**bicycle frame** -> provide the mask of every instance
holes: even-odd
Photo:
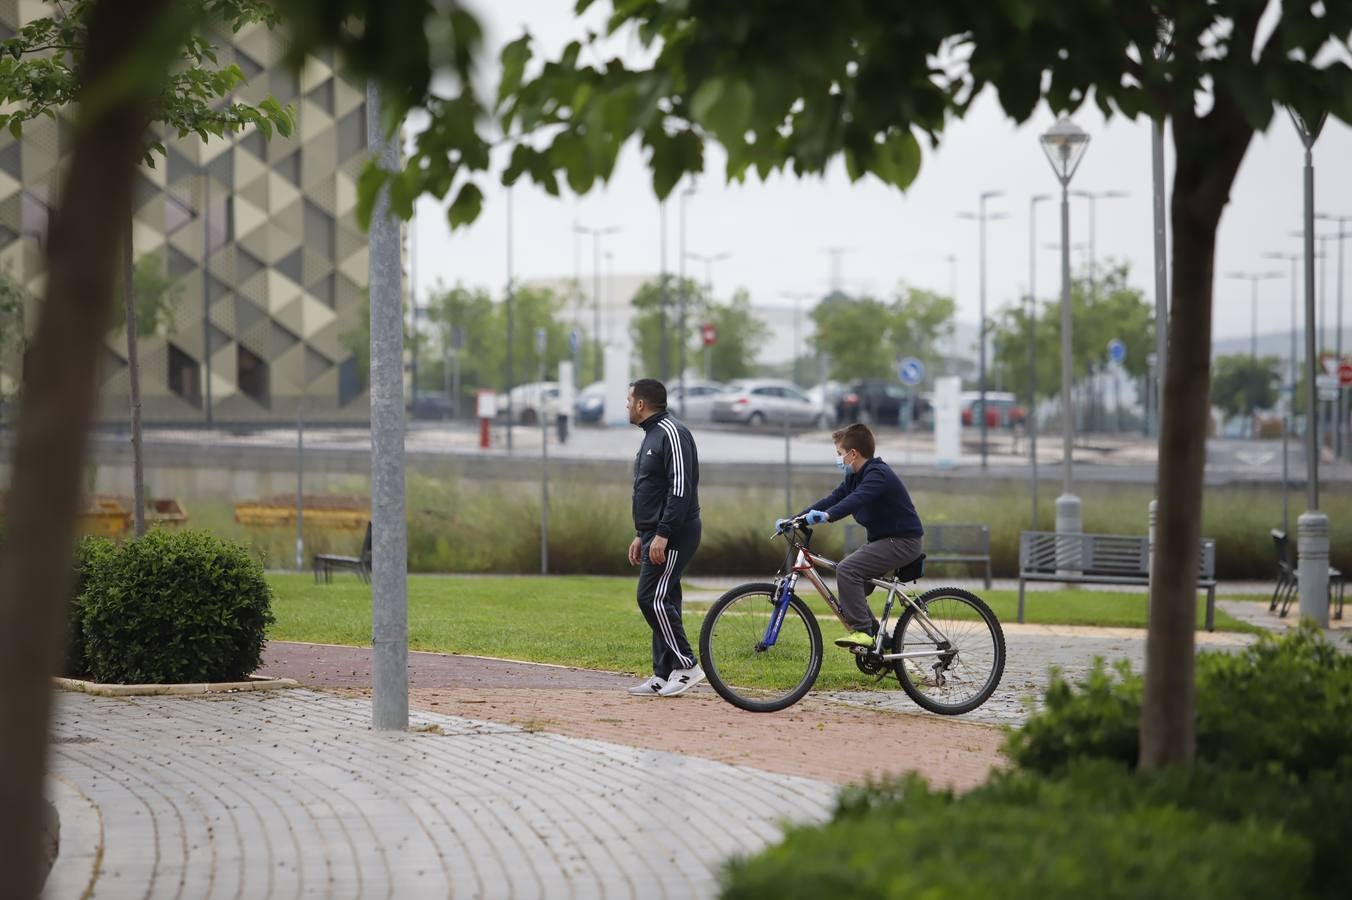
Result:
[[[869,579],[872,585],[888,591],[874,646],[870,653],[887,662],[910,659],[952,656],[951,645],[927,614],[927,610],[897,580]],[[805,578],[823,598],[844,627],[849,628],[838,600],[823,581],[818,569],[834,571],[839,564],[809,550],[811,530],[800,526],[806,540],[798,541],[793,531],[782,532],[786,541],[796,553],[787,573],[776,582],[777,593],[775,610],[758,650],[765,650],[776,642],[789,602],[800,577]],[[898,653],[883,653],[883,643],[886,637],[886,625],[893,606],[898,600],[915,611],[917,620],[936,646],[934,650],[921,650]]]

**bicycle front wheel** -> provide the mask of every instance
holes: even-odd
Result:
[[[954,715],[969,712],[984,703],[998,687],[1004,669],[1006,648],[1002,629],[996,617],[984,601],[969,592],[954,588],[936,588],[922,594],[916,601],[925,614],[923,618],[915,607],[908,607],[899,620],[891,640],[892,653],[915,653],[913,657],[894,661],[893,665],[900,684],[909,697],[924,709],[942,715]]]
[[[738,708],[754,712],[774,712],[788,707],[800,700],[810,689],[818,675],[822,660],[822,638],[816,619],[803,599],[791,596],[773,644],[765,643],[776,609],[774,583],[754,583],[733,588],[712,605],[703,622],[700,635],[700,655],[708,681],[719,695]]]

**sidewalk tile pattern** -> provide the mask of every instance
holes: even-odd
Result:
[[[498,898],[681,898],[715,896],[718,867],[730,856],[752,852],[777,839],[781,821],[819,821],[829,813],[835,786],[692,757],[538,733],[525,728],[415,712],[410,733],[373,733],[369,703],[305,690],[205,698],[108,698],[61,693],[57,710],[49,792],[62,816],[63,845],[45,895],[54,898],[104,898]]]

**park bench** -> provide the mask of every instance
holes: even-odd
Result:
[[[1150,548],[1149,539],[1144,536],[1042,532],[1022,532],[1020,536],[1018,622],[1024,622],[1025,583],[1029,581],[1094,584],[1149,585]],[[1214,630],[1215,579],[1215,541],[1204,537],[1200,547],[1197,587],[1207,591],[1205,626],[1208,631]]]
[[[925,524],[923,543],[927,564],[948,563],[984,564],[984,584],[988,590],[991,586],[991,565],[989,527],[983,524],[954,523]],[[850,523],[845,528],[845,540],[846,554],[860,546],[859,534],[862,529],[856,524]]]
[[[368,520],[360,553],[358,557],[324,554],[314,554],[313,561],[315,582],[319,583],[322,579],[324,583],[331,583],[334,570],[353,570],[363,582],[370,582],[372,551],[372,525]]]

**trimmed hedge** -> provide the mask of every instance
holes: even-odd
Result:
[[[918,777],[846,791],[830,824],[790,828],[783,842],[752,858],[732,862],[724,872],[722,896],[728,900],[759,898],[1008,898],[1032,900],[1099,898],[1187,898],[1195,900],[1296,896],[1303,885],[1310,896],[1331,896],[1348,867],[1338,855],[1336,828],[1324,839],[1309,813],[1316,808],[1352,825],[1352,814],[1309,792],[1276,791],[1252,775],[1209,768],[1139,777],[1114,764],[1101,762],[1073,769],[1066,778],[1053,780],[1031,773],[1008,774],[962,796],[932,790]],[[1262,815],[1233,814],[1256,789],[1267,802]],[[1352,791],[1338,785],[1342,800],[1352,799]]]
[[[83,596],[93,570],[99,562],[117,551],[116,545],[108,539],[97,536],[86,536],[81,539],[77,546],[71,589],[71,598],[67,619],[67,648],[63,671],[68,677],[83,678],[88,675],[88,666],[85,653],[84,618],[84,607]]]
[[[112,683],[174,683],[241,680],[253,672],[260,662],[266,629],[273,621],[271,592],[262,567],[242,545],[225,542],[204,531],[154,531],[111,550],[90,552],[78,606],[82,607],[81,628],[89,678]]]
[[[1282,636],[1262,635],[1257,643],[1238,653],[1206,652],[1198,654],[1196,668],[1196,759],[1239,769],[1281,769],[1302,778],[1321,770],[1352,776],[1352,656],[1340,653],[1313,624],[1306,623]],[[1072,684],[1055,672],[1047,689],[1044,709],[1008,736],[1004,751],[1019,767],[1052,774],[1080,758],[1104,758],[1134,767],[1138,756],[1143,677],[1123,662],[1110,669],[1098,659],[1094,669],[1082,683]]]

